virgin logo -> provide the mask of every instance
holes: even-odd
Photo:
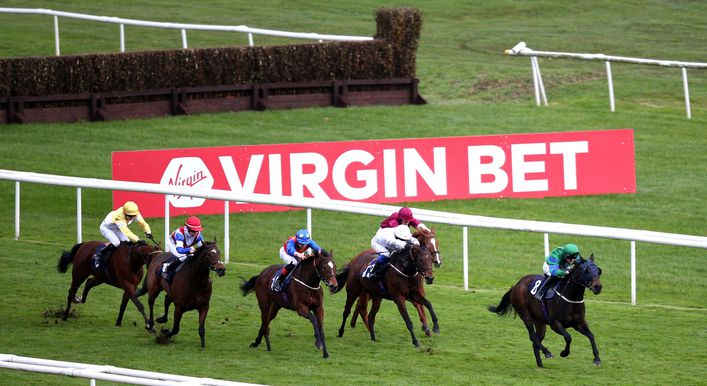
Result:
[[[198,157],[183,157],[172,159],[164,171],[160,183],[161,185],[180,186],[198,189],[211,189],[214,183],[214,179],[202,159]],[[169,199],[170,204],[177,208],[186,208],[199,207],[205,202],[205,198],[200,198],[185,196],[181,196],[171,195]]]

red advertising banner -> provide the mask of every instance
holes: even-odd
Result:
[[[239,192],[382,203],[489,197],[508,197],[525,198],[636,192],[633,129],[479,136],[282,144],[116,152],[112,154],[113,179]],[[223,213],[223,202],[179,196],[170,196],[171,215]],[[120,191],[114,191],[114,207],[128,200],[137,201],[145,217],[159,217],[164,215],[164,199],[162,195]],[[230,206],[232,212],[287,210],[293,209],[259,204],[235,203]]]

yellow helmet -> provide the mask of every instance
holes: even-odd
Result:
[[[127,201],[123,206],[123,211],[126,215],[135,216],[139,214],[139,210],[137,205],[135,202],[131,201]]]

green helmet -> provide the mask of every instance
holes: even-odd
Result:
[[[575,244],[567,244],[562,248],[564,249],[565,257],[572,257],[576,255],[579,256],[580,252],[578,248]]]

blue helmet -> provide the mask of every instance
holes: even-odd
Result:
[[[309,245],[311,241],[311,238],[309,233],[306,229],[302,229],[296,232],[296,241],[300,244],[305,245]]]

